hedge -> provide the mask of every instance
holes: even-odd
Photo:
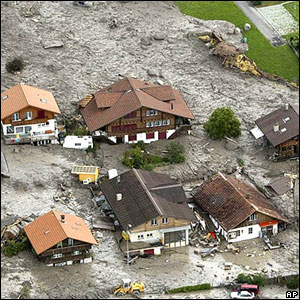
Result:
[[[203,283],[205,284],[200,284],[192,286],[186,286],[173,289],[167,291],[168,294],[181,293],[181,292],[185,293],[190,292],[202,290],[207,290],[211,289],[211,284],[209,283]]]

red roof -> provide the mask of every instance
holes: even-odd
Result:
[[[194,119],[193,115],[179,92],[170,86],[162,86],[131,78],[125,78],[97,92],[94,97],[81,111],[90,132],[97,130],[126,115],[140,108],[145,107],[189,119]]]

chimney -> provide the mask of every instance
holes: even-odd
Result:
[[[285,105],[285,111],[288,111],[289,107],[289,104],[287,102]]]
[[[279,130],[279,124],[276,122],[274,125],[274,132],[278,132]]]
[[[65,215],[61,215],[61,222],[64,223],[65,221]]]
[[[116,194],[117,198],[117,202],[118,201],[122,200],[122,195],[123,194],[120,193]]]

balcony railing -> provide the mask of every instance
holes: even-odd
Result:
[[[41,254],[42,257],[49,256],[53,256],[51,255],[62,253],[62,254],[71,252],[76,251],[84,250],[86,249],[90,249],[91,247],[91,245],[89,244],[85,244],[81,245],[77,245],[65,247],[62,247],[54,249],[50,249],[46,251]]]

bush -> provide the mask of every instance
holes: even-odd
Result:
[[[142,141],[138,141],[137,143],[133,143],[131,144],[132,148],[134,148],[138,147],[142,150],[146,150],[146,144]]]
[[[286,285],[288,289],[295,289],[299,288],[299,276],[297,276],[289,280],[287,280]]]
[[[16,58],[12,59],[14,60],[8,62],[6,65],[6,70],[11,73],[19,72],[23,70],[24,68],[24,62],[22,58],[20,57]]]
[[[11,240],[7,241],[4,245],[2,249],[3,253],[7,256],[11,256],[15,255],[20,252],[24,250],[29,249],[30,245],[26,235],[24,234],[23,234],[16,240]]]
[[[72,134],[75,136],[86,136],[88,134],[88,130],[86,128],[78,127],[80,128],[76,128],[75,131],[74,129]]]
[[[185,159],[184,154],[184,146],[177,142],[172,142],[166,146],[167,153],[166,156],[166,160],[170,162],[171,163],[180,163],[184,162]]]
[[[254,6],[257,6],[262,4],[262,1],[251,1]]]
[[[28,299],[30,296],[30,287],[26,285],[22,287],[20,291],[20,298],[23,299]]]
[[[240,167],[244,166],[244,160],[240,158],[237,158],[237,162]]]
[[[203,290],[207,290],[211,289],[211,285],[209,283],[206,283],[197,285],[191,286],[189,286],[181,287],[173,289],[167,291],[167,293],[171,294],[183,292],[189,292]]]
[[[247,275],[242,273],[237,276],[237,282],[239,283],[243,283],[254,284],[260,286],[264,286],[265,280],[265,278],[263,274],[251,275]]]
[[[234,114],[234,113],[231,108],[227,107],[223,107],[221,108],[217,108],[212,114],[208,121],[204,124],[204,128],[205,130],[211,138],[218,139],[224,138],[225,136],[230,138],[231,137],[239,137],[241,134],[240,122]]]

